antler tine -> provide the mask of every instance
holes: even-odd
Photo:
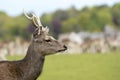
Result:
[[[31,17],[29,17],[25,11],[24,9],[23,11],[24,15],[29,19],[32,20],[33,16]]]
[[[37,19],[36,18],[36,17],[33,13],[33,19],[32,20],[35,26],[38,27],[39,27],[39,24],[37,24],[38,23]],[[35,18],[36,20],[35,22],[35,20]],[[36,22],[37,21],[37,22],[36,24]]]
[[[32,13],[32,17],[29,17],[25,11],[24,9],[23,11],[25,16],[30,20],[32,20],[35,26],[35,27],[39,27],[40,26],[36,23],[37,19],[35,22],[36,17],[35,14]]]
[[[39,16],[38,18],[37,16],[37,21],[40,27],[42,27],[41,21]]]
[[[42,25],[40,19],[41,18],[32,13],[32,16],[31,17],[27,15],[27,13],[23,10],[25,16],[30,20],[32,20],[35,26],[36,27],[42,29]]]

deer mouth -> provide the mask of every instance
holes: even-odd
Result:
[[[64,49],[63,50],[59,50],[56,52],[62,52],[66,50]]]
[[[67,46],[64,45],[63,47],[65,48],[57,51],[58,52],[62,52],[66,50],[67,50]]]

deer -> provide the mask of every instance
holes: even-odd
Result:
[[[32,38],[30,43],[26,54],[24,58],[20,60],[12,61],[0,61],[0,80],[35,80],[39,77],[42,72],[44,64],[45,58],[45,56],[50,55],[67,50],[67,47],[62,43],[57,40],[51,36],[49,34],[49,28],[47,27],[45,27],[41,24],[40,17],[39,17],[32,13],[31,16],[24,12],[24,14],[34,25],[35,29],[33,33],[32,34]]]

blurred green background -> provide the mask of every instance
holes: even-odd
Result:
[[[52,35],[56,37],[57,36],[61,33],[71,32],[75,31],[74,32],[86,31],[93,32],[98,32],[103,31],[104,27],[107,25],[109,25],[115,28],[119,29],[120,27],[120,3],[117,3],[112,6],[113,7],[106,5],[102,5],[90,7],[84,7],[81,9],[77,9],[73,6],[65,10],[59,9],[51,13],[45,13],[41,15],[41,21],[44,26],[49,26],[50,30]],[[30,21],[26,19],[26,18],[22,13],[21,15],[12,17],[8,15],[3,11],[0,11],[0,39],[1,41],[6,40],[13,40],[15,36],[19,36],[23,39],[25,39],[29,40],[31,35],[31,27],[32,25]]]

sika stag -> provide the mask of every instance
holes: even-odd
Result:
[[[0,80],[36,80],[38,78],[42,71],[45,57],[47,55],[53,54],[59,52],[64,51],[68,48],[66,46],[56,40],[51,36],[49,36],[48,31],[49,33],[49,29],[46,27],[45,29],[42,25],[40,21],[40,18],[33,14],[32,15],[31,17],[29,16],[25,13],[24,13],[26,17],[32,21],[35,26],[36,29],[35,30],[33,33],[33,37],[30,45],[28,48],[26,56],[21,60],[17,61],[1,61],[0,64]]]

